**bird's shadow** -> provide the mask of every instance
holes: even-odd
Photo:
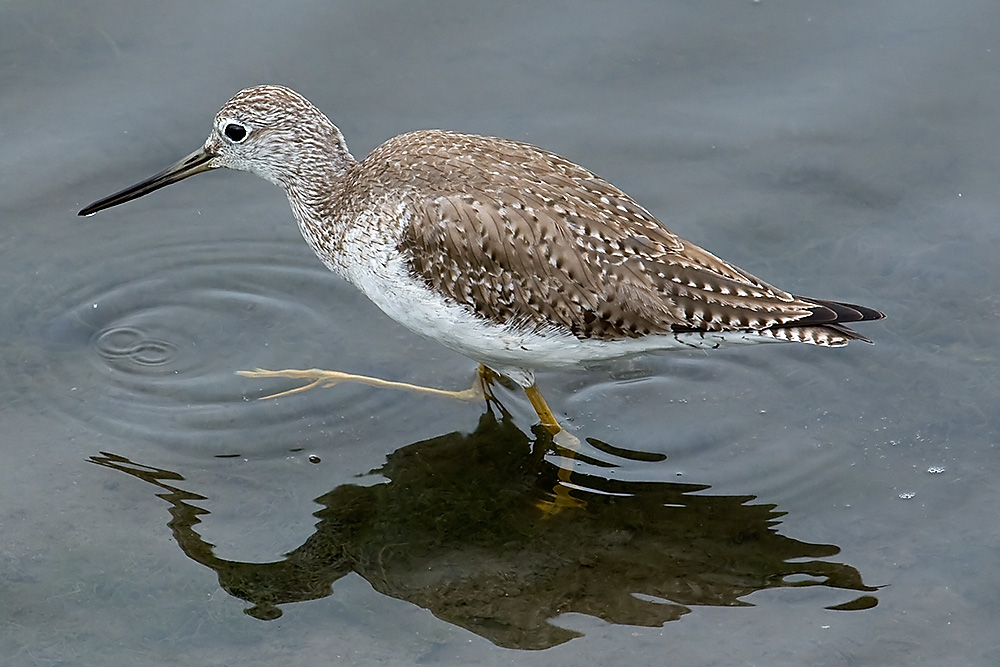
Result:
[[[754,503],[755,496],[710,496],[707,485],[617,480],[598,472],[619,457],[650,460],[657,458],[590,440],[579,452],[555,451],[547,433],[524,434],[506,414],[485,413],[473,433],[451,433],[400,448],[377,471],[388,483],[369,485],[343,484],[318,498],[316,532],[279,562],[257,563],[220,559],[195,529],[206,510],[194,504],[207,498],[181,488],[182,475],[104,452],[90,461],[149,482],[170,506],[169,527],[178,545],[189,558],[214,570],[227,593],[252,603],[245,613],[264,621],[281,616],[280,605],[328,597],[336,580],[354,571],[381,593],[416,604],[505,648],[543,649],[569,641],[580,634],[552,622],[563,613],[577,612],[618,624],[657,627],[688,613],[693,605],[745,606],[748,594],[767,588],[809,586],[871,592],[855,567],[826,560],[840,552],[835,545],[806,543],[781,535],[777,529],[781,513],[772,504]],[[872,595],[860,595],[832,609],[867,609],[878,603]]]

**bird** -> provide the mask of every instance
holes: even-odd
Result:
[[[544,428],[554,435],[564,430],[536,386],[536,370],[566,368],[648,352],[770,342],[795,342],[838,348],[853,340],[872,342],[845,325],[881,319],[885,314],[867,306],[798,296],[773,286],[673,233],[632,197],[589,170],[557,154],[514,140],[441,130],[415,130],[389,139],[360,161],[352,155],[340,130],[308,99],[285,86],[263,85],[242,89],[217,112],[210,135],[201,147],[158,174],[84,207],[78,215],[89,216],[202,172],[225,168],[251,172],[283,188],[304,240],[327,267],[358,288],[384,313],[406,327],[479,363],[480,379],[489,371],[507,378],[523,389]],[[346,380],[467,397],[471,395],[320,369],[255,370],[241,375],[306,379],[310,383],[279,395]]]

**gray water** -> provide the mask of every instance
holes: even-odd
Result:
[[[1000,662],[997,404],[1000,218],[1000,5],[990,0],[949,2],[489,3],[430,2],[64,3],[33,0],[0,4],[0,443],[0,663],[7,665],[625,664],[772,665],[995,665]],[[539,383],[556,412],[584,442],[575,459],[532,430],[534,415],[522,394],[498,387],[499,408],[349,385],[258,402],[257,398],[295,385],[236,377],[238,369],[324,367],[449,388],[467,387],[475,364],[398,326],[322,267],[300,239],[281,191],[246,174],[213,172],[88,219],[76,218],[79,207],[157,171],[200,145],[219,106],[244,85],[281,83],[301,91],[339,124],[356,156],[404,130],[439,127],[527,140],[584,164],[633,195],[674,231],[770,282],[800,294],[858,302],[886,311],[887,320],[857,327],[877,343],[836,350],[784,345],[662,355],[579,372],[539,374]]]

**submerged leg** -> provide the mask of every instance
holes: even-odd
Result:
[[[556,481],[549,496],[536,502],[536,506],[549,516],[553,516],[567,509],[580,509],[586,506],[585,502],[574,497],[571,493],[573,486],[571,482],[581,445],[578,438],[562,428],[534,383],[524,389],[524,390],[539,418],[542,427],[547,430],[551,437],[551,443],[554,447],[553,452],[562,459],[556,464]]]
[[[476,378],[471,388],[461,391],[450,391],[406,383],[390,381],[372,377],[341,372],[316,369],[298,370],[294,369],[274,370],[256,369],[249,371],[237,371],[238,375],[251,378],[282,378],[308,381],[306,385],[265,396],[259,400],[282,397],[302,392],[317,387],[328,388],[344,382],[352,382],[375,387],[397,389],[466,401],[483,400],[486,395],[486,383],[491,381],[491,371],[481,364],[477,369]]]
[[[539,418],[542,426],[546,428],[553,436],[563,430],[535,384],[529,386],[524,388],[525,393],[531,403]]]

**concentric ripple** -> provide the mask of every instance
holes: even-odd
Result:
[[[256,403],[255,385],[235,375],[235,370],[269,365],[318,364],[331,359],[330,343],[336,341],[334,311],[340,324],[347,323],[337,304],[357,301],[356,295],[297,245],[254,242],[164,245],[83,269],[72,276],[78,286],[52,299],[35,330],[40,336],[45,364],[36,364],[26,385],[43,394],[43,399],[90,426],[117,436],[136,436],[173,445],[191,446],[213,455],[272,449],[279,432],[289,437],[288,423],[317,408],[317,400]],[[320,392],[327,411],[337,397]]]
[[[110,362],[116,360],[127,359],[139,366],[157,366],[169,363],[177,352],[177,347],[169,341],[150,337],[138,328],[130,326],[122,326],[105,331],[97,337],[96,344],[97,352]]]

